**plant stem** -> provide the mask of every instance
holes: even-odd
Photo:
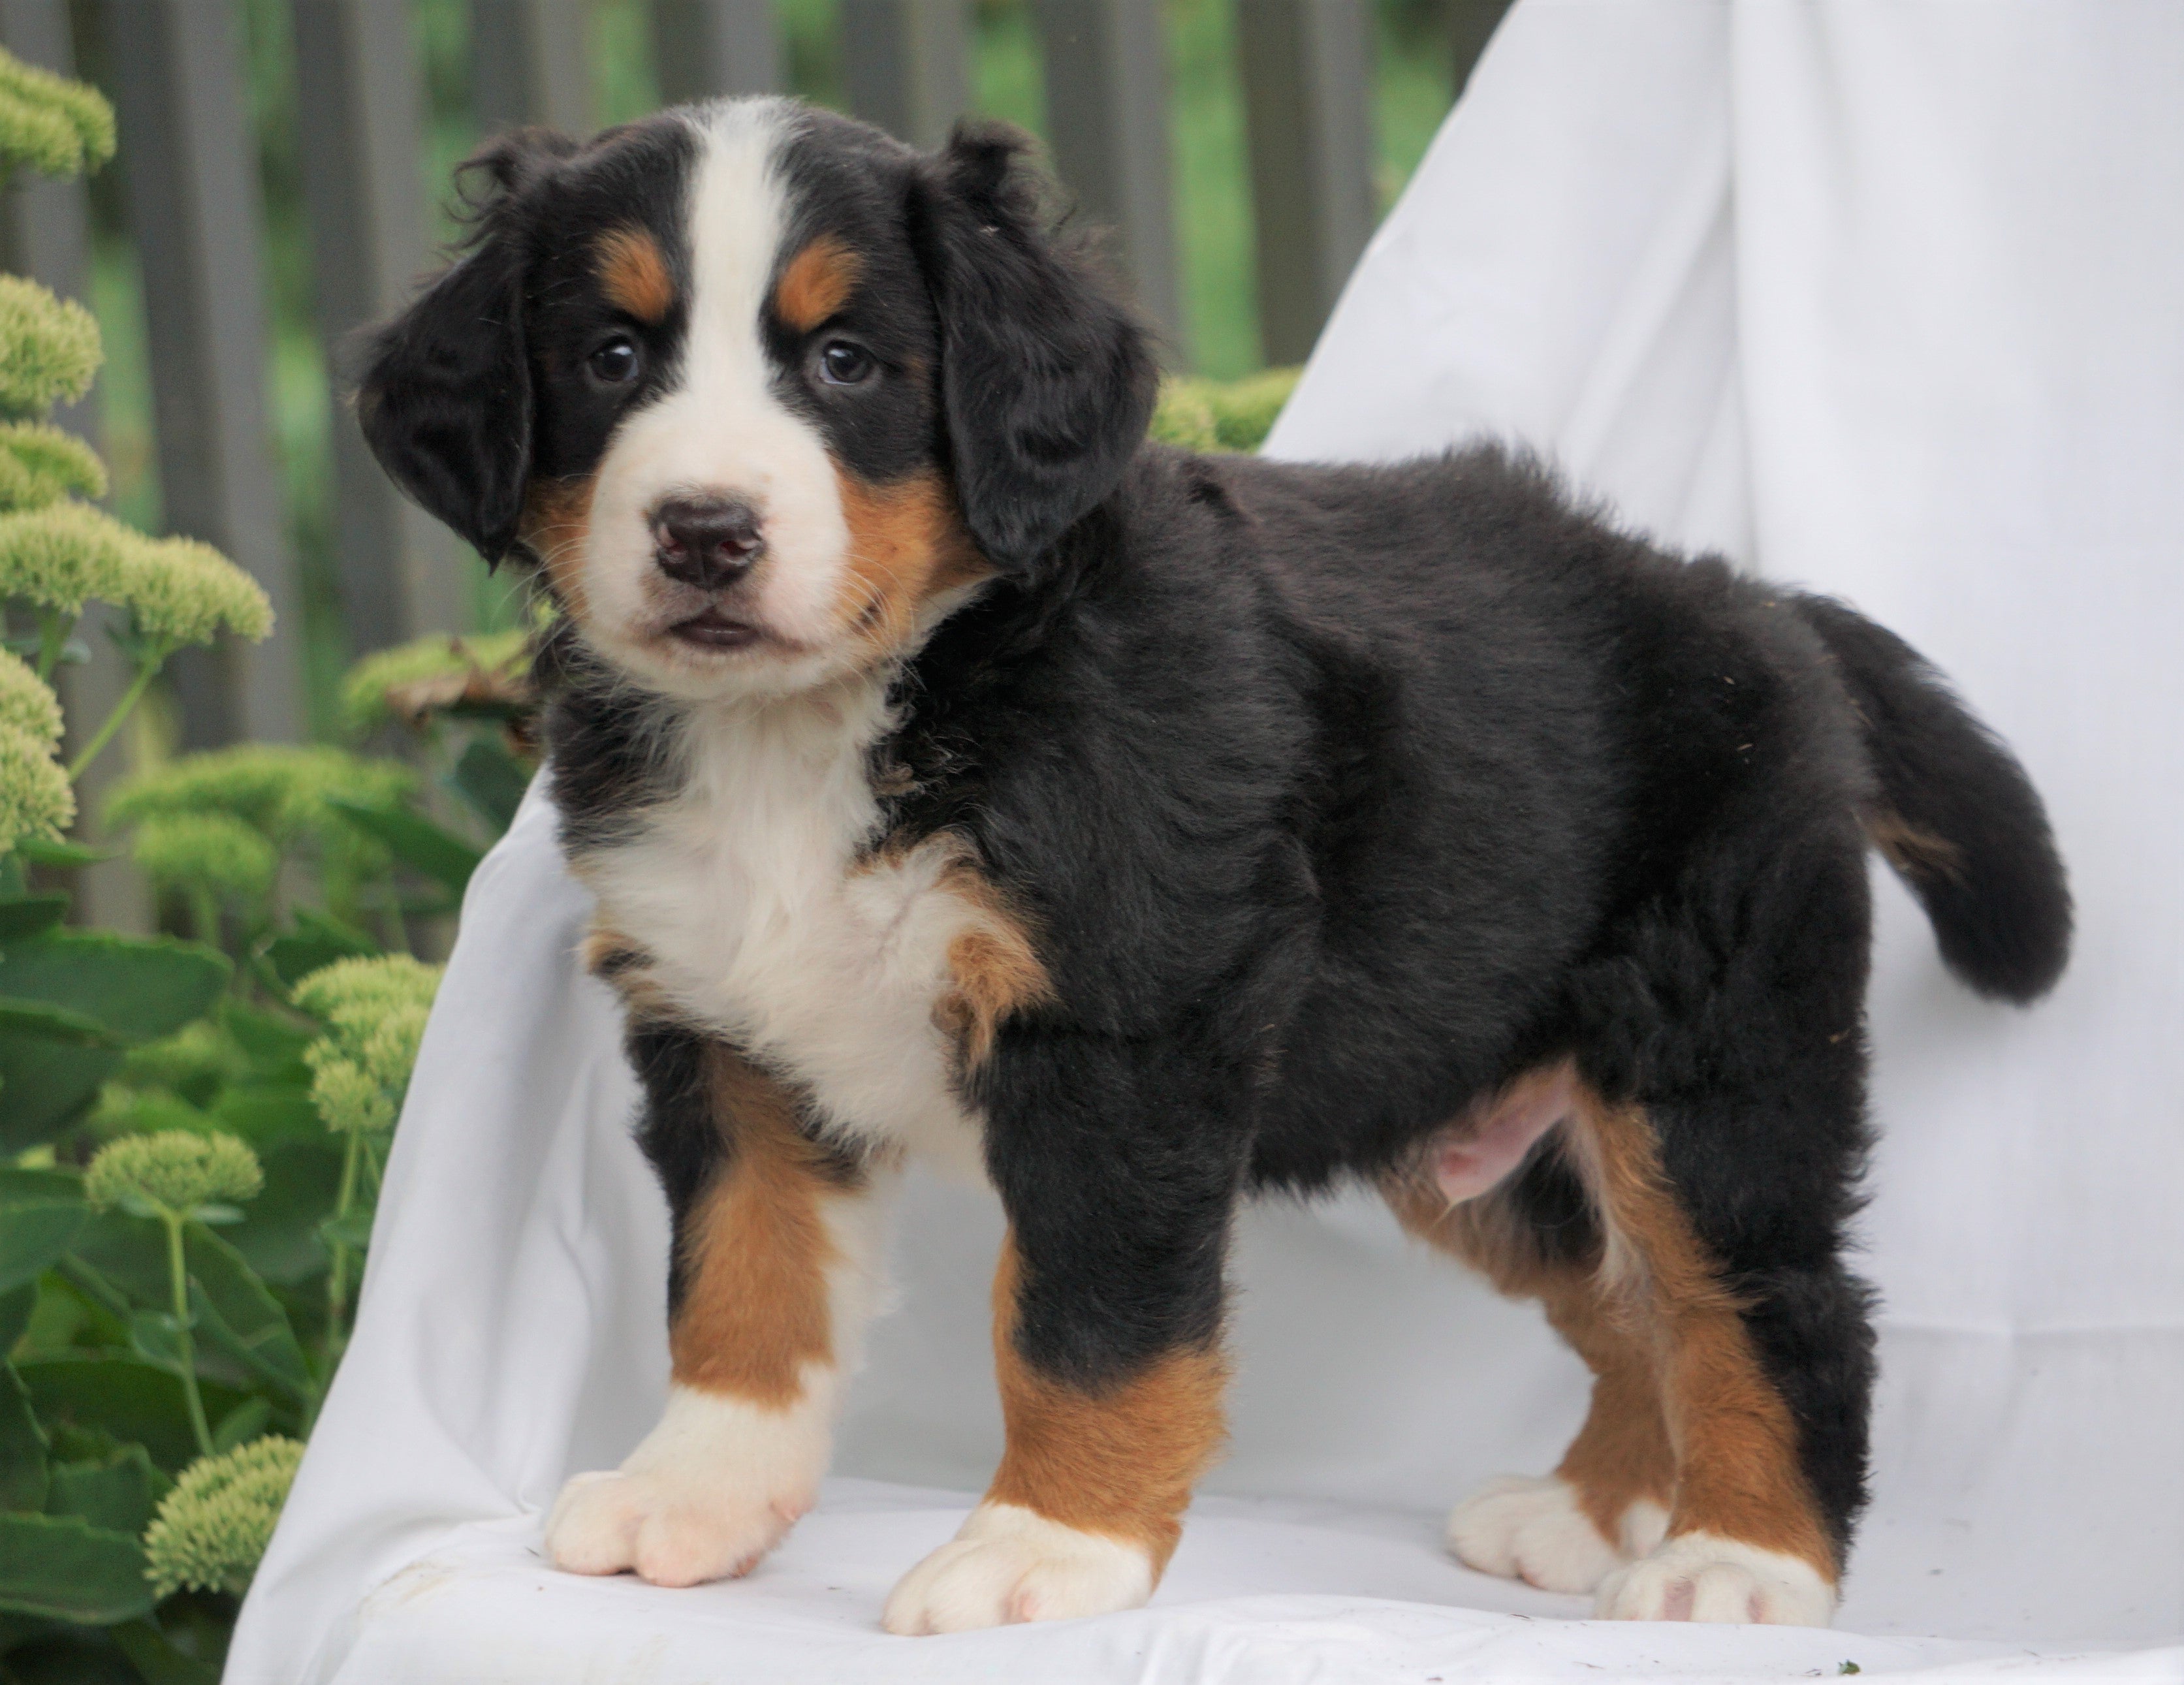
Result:
[[[70,781],[79,780],[141,700],[162,667],[172,647],[158,646],[141,661],[134,679],[104,721],[66,770]]]
[[[213,1454],[214,1443],[203,1404],[195,1369],[181,1218],[176,1214],[163,1210],[160,1215],[167,1233],[169,1262],[181,1381],[193,1432],[203,1454]]]
[[[347,1329],[348,1247],[338,1238],[333,1243],[332,1264],[328,1278],[328,1321],[326,1355],[326,1371],[329,1383],[346,1343]],[[353,1130],[348,1132],[333,1221],[337,1226],[350,1213],[355,1195],[364,1145],[363,1132]]]
[[[53,609],[44,609],[39,614],[40,650],[36,670],[39,678],[49,680],[58,664],[75,620]]]

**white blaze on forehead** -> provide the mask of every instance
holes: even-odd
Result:
[[[768,356],[763,329],[792,218],[778,155],[795,122],[794,107],[775,99],[716,102],[691,116],[699,144],[684,212],[691,270],[686,333],[670,390],[624,421],[601,463],[594,493],[587,585],[593,635],[640,669],[654,666],[616,632],[644,623],[653,566],[649,513],[668,494],[742,498],[759,514],[765,544],[755,611],[768,629],[794,644],[822,644],[839,631],[834,609],[850,539],[832,461],[816,425],[786,407],[774,386],[784,373]]]

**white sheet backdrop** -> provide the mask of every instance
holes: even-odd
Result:
[[[944,1639],[888,1639],[875,1618],[892,1578],[950,1531],[997,1449],[983,1306],[999,1221],[984,1194],[925,1183],[910,1198],[900,1252],[905,1302],[875,1340],[827,1501],[752,1580],[685,1593],[554,1575],[536,1554],[539,1512],[569,1470],[615,1462],[649,1423],[664,1382],[661,1203],[625,1130],[633,1098],[608,998],[571,963],[584,897],[560,870],[539,796],[479,873],[389,1170],[355,1341],[242,1619],[231,1681],[1340,1680],[1685,1675],[1777,1678],[1837,1669],[2184,1678],[2184,904],[2177,731],[2184,708],[2184,3],[2145,0],[1522,0],[1358,272],[1269,448],[1287,457],[1400,457],[1486,429],[1531,441],[1655,534],[1847,596],[1928,650],[2019,748],[2053,807],[2082,909],[2077,961],[2057,996],[2029,1015],[1978,1004],[1945,977],[1909,902],[1887,883],[1874,1000],[1883,1128],[1866,1262],[1885,1293],[1875,1503],[1836,1633],[1580,1623],[1583,1604],[1468,1575],[1438,1555],[1432,1513],[1487,1473],[1547,1467],[1580,1413],[1581,1374],[1536,1324],[1407,1246],[1369,1204],[1256,1212],[1242,1233],[1235,1445],[1152,1608],[1107,1620]]]

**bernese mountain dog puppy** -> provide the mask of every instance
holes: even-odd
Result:
[[[1596,1599],[1604,1616],[1825,1623],[1865,1491],[1870,1294],[1842,1262],[1864,1154],[1869,844],[1919,893],[1956,973],[1986,994],[2029,1001],[2064,965],[2070,904],[2042,806],[2019,765],[1907,645],[1844,606],[1659,550],[1574,503],[1537,464],[1488,447],[1389,466],[1299,466],[1149,445],[1156,370],[1144,333],[1081,248],[1056,236],[1012,131],[968,123],[935,155],[795,103],[762,98],[671,110],[583,143],[533,130],[493,143],[460,259],[369,342],[359,411],[374,451],[402,487],[484,553],[532,568],[559,613],[541,653],[552,785],[569,865],[597,898],[587,961],[620,993],[646,1102],[638,1130],[671,1205],[671,1393],[660,1423],[617,1470],[572,1479],[546,1529],[556,1564],[681,1586],[747,1572],[815,1500],[840,1398],[879,1293],[885,1211],[906,1159],[956,1160],[990,1181],[1009,1221],[994,1285],[994,1345],[1007,1444],[984,1500],[887,1600],[884,1626],[916,1634],[1132,1608],[1150,1596],[1223,1433],[1224,1254],[1240,1199],[1371,1182],[1409,1230],[1545,1310],[1596,1375],[1590,1415],[1554,1475],[1497,1482],[1454,1511],[1450,1541],[1470,1565]]]

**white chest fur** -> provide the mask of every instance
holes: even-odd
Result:
[[[846,1136],[895,1146],[977,1171],[978,1132],[952,1090],[948,1044],[934,1022],[934,1005],[950,985],[949,946],[978,915],[944,883],[950,854],[939,842],[876,864],[861,856],[880,819],[864,754],[887,723],[883,699],[876,686],[760,707],[744,705],[695,716],[686,725],[678,793],[654,808],[632,839],[585,855],[581,873],[599,899],[599,922],[649,956],[646,981],[689,1020],[715,1030],[805,1086],[831,1126]]]

